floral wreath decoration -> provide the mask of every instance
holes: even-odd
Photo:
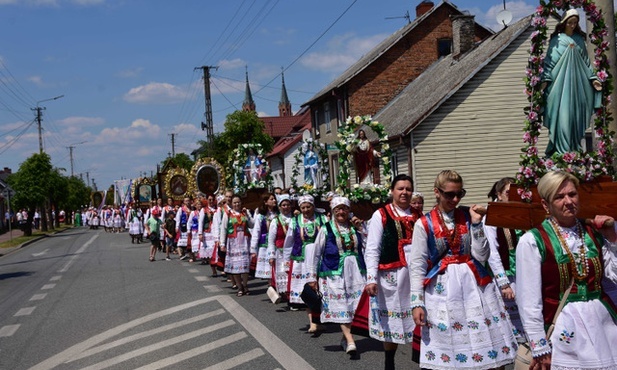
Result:
[[[388,143],[388,136],[383,125],[377,121],[373,121],[371,116],[362,116],[348,117],[340,129],[338,135],[339,139],[336,143],[339,153],[339,171],[337,177],[338,186],[334,192],[348,197],[351,201],[356,202],[363,200],[369,200],[373,203],[381,203],[387,201],[389,194],[389,185],[392,180],[392,173],[390,159],[392,152]],[[353,148],[359,144],[356,132],[362,125],[370,128],[378,135],[379,139],[381,158],[383,165],[383,179],[387,185],[377,184],[373,184],[366,186],[360,184],[356,184],[350,189],[346,186],[349,182],[353,153]]]
[[[570,173],[584,181],[589,181],[599,176],[607,175],[614,176],[612,164],[614,158],[612,133],[607,127],[613,119],[607,106],[610,102],[613,89],[613,78],[609,71],[609,63],[606,53],[609,47],[609,42],[604,40],[608,32],[602,13],[596,6],[593,0],[541,0],[539,5],[531,22],[535,29],[531,36],[532,43],[525,80],[527,94],[530,105],[524,109],[526,117],[525,122],[524,145],[517,179],[521,187],[517,190],[522,200],[529,202],[532,196],[531,187],[537,183],[540,177],[550,170],[561,169]],[[602,99],[602,107],[595,111],[594,129],[597,139],[597,151],[585,153],[581,151],[570,152],[562,154],[556,153],[549,158],[539,158],[537,144],[542,123],[542,110],[545,104],[540,77],[543,71],[544,56],[542,55],[548,40],[547,31],[547,18],[552,15],[558,16],[557,10],[565,11],[570,8],[582,7],[592,25],[589,39],[595,47],[593,67],[598,80],[603,84]]]
[[[330,190],[330,184],[328,180],[329,176],[329,165],[327,149],[325,145],[316,141],[311,138],[307,138],[302,143],[294,156],[294,164],[292,168],[292,174],[291,187],[294,191],[295,194],[302,195],[310,194],[316,198],[319,198]],[[298,178],[300,175],[300,166],[310,146],[312,146],[318,157],[318,175],[321,180],[322,185],[318,187],[305,183],[304,185],[298,187]]]
[[[240,144],[230,155],[230,162],[233,170],[226,172],[226,184],[234,184],[234,193],[243,194],[249,189],[258,188],[270,188],[273,181],[271,174],[270,164],[265,159],[264,152],[261,144],[252,144]],[[244,175],[245,163],[249,155],[250,150],[252,150],[258,158],[261,158],[263,166],[261,172],[261,177],[259,181],[255,182],[247,182]]]

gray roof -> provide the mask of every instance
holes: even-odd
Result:
[[[440,4],[434,6],[428,11],[404,27],[400,29],[384,40],[361,58],[338,77],[301,106],[309,105],[323,96],[328,94],[332,91],[344,85],[350,80],[361,72],[400,41],[403,38],[417,27],[421,25],[423,21],[440,8],[444,6],[448,6],[452,8],[458,13],[463,14],[456,6],[447,0],[443,0]],[[489,29],[476,23],[479,26],[484,28],[491,33],[494,33]]]
[[[383,123],[390,138],[406,135],[456,92],[526,30],[531,26],[531,14],[480,43],[476,47],[457,58],[451,54],[437,61],[413,81],[398,95],[376,114],[373,119]],[[377,139],[372,131],[366,133],[370,140]]]

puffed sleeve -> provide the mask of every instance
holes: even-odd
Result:
[[[219,236],[220,238],[219,231],[222,214],[221,210],[217,210],[214,214],[213,216],[211,230],[211,234],[214,238],[215,243],[216,242],[220,241]]]
[[[257,253],[258,246],[259,240],[261,233],[262,217],[266,217],[260,214],[256,214],[254,225],[251,231],[250,252],[252,254]]]
[[[516,300],[519,310],[522,323],[525,331],[528,337],[533,356],[536,357],[552,352],[544,329],[542,291],[541,292],[542,280],[541,271],[542,259],[534,236],[531,232],[527,232],[520,239],[517,245],[516,254],[516,264],[517,268],[516,279],[516,285],[517,289]]]
[[[383,231],[383,227],[381,215],[379,211],[373,212],[373,214],[369,223],[368,232],[368,236],[366,240],[366,245],[364,254],[367,271],[367,284],[377,283],[379,259],[381,254],[381,244]]]
[[[411,297],[412,309],[416,307],[424,307],[424,281],[427,271],[429,254],[426,231],[420,218],[415,224],[413,234],[409,265],[409,269],[411,289]]]
[[[490,267],[493,273],[499,287],[503,287],[509,284],[509,280],[505,272],[498,249],[499,247],[499,243],[497,237],[497,228],[493,226],[484,225],[484,231],[490,250],[490,255],[488,261]]]
[[[617,285],[617,242],[610,242],[604,238],[604,245],[602,251],[604,262],[604,271],[605,279],[613,283],[612,285]],[[617,233],[617,223],[615,223],[615,229]]]
[[[225,212],[222,216],[222,220],[220,225],[219,236],[219,240],[221,245],[224,246],[226,242],[227,236],[227,227],[229,220],[228,214],[226,213]]]
[[[276,257],[276,255],[275,251],[276,249],[275,245],[275,241],[277,233],[278,225],[280,219],[281,218],[278,217],[274,218],[270,224],[268,232],[268,245],[266,254],[268,260],[277,258]]]
[[[315,241],[315,245],[313,249],[314,253],[313,263],[309,266],[309,277],[306,282],[312,282],[316,281],[317,271],[326,242],[326,234],[327,232],[325,227],[322,227],[319,231],[316,237]]]
[[[284,261],[289,261],[291,257],[291,253],[293,248],[294,242],[294,236],[295,228],[293,224],[293,219],[291,219],[289,225],[285,238],[283,246],[283,255]]]
[[[477,224],[472,224],[470,229],[471,239],[471,255],[478,261],[482,263],[486,262],[489,258],[490,254],[490,248],[488,242],[484,233],[484,226],[482,222]]]

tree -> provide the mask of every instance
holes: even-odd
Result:
[[[88,204],[90,200],[91,188],[87,186],[81,178],[74,176],[67,178],[67,196],[63,201],[59,203],[59,209],[65,211],[65,223],[69,224],[72,223],[72,215],[74,211],[81,209],[83,205]]]
[[[167,157],[162,163],[162,167],[164,168],[170,160],[172,160],[174,164],[181,168],[185,169],[186,171],[190,172],[195,162],[190,158],[190,156],[184,153],[178,153],[173,157]]]
[[[35,209],[40,207],[42,216],[45,214],[44,209],[44,205],[50,194],[50,186],[53,169],[50,156],[45,153],[34,154],[23,162],[17,172],[9,176],[8,182],[15,193],[13,198],[15,206],[19,209],[24,208],[28,210],[28,218],[24,230],[24,235],[28,236],[32,235],[32,222]],[[47,231],[47,224],[43,221],[42,230]]]
[[[259,119],[256,113],[251,111],[236,111],[226,116],[226,121],[224,125],[225,129],[222,133],[215,135],[213,148],[208,148],[207,143],[202,141],[202,157],[211,156],[226,168],[230,168],[229,156],[233,150],[237,148],[239,144],[252,143],[257,143],[261,144],[265,153],[268,153],[272,151],[274,144],[272,137],[265,133],[265,125],[263,121]]]

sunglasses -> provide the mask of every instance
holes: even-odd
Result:
[[[449,191],[447,192],[439,188],[437,188],[438,190],[446,199],[451,200],[455,198],[456,197],[460,199],[461,199],[466,195],[466,191],[465,189],[461,189],[461,191],[457,192]]]

